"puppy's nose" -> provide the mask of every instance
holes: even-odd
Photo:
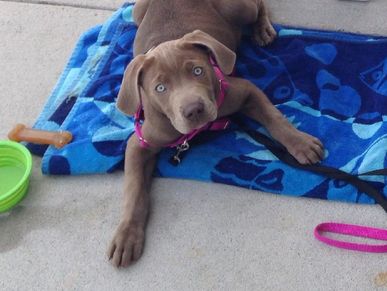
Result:
[[[183,115],[186,119],[190,120],[194,120],[200,118],[204,111],[204,105],[203,103],[198,101],[199,102],[194,102],[187,105],[185,107],[183,110]]]

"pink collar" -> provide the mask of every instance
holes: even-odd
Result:
[[[202,127],[194,130],[187,134],[183,135],[175,141],[165,146],[171,148],[183,146],[183,147],[188,149],[188,141],[195,137],[199,133],[206,130],[221,130],[226,128],[229,124],[229,120],[226,118],[221,118],[211,122],[210,122]],[[214,69],[216,75],[219,81],[220,90],[219,95],[216,101],[218,109],[221,106],[224,100],[228,84],[221,70],[211,55],[209,60]],[[135,132],[142,148],[148,148],[153,146],[143,137],[141,127],[144,120],[144,112],[142,104],[140,104],[134,116],[135,120]]]

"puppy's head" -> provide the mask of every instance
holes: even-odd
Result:
[[[219,91],[219,82],[209,61],[210,54],[215,58],[223,73],[228,74],[232,72],[235,62],[235,53],[207,34],[198,30],[184,36],[180,39],[166,42],[161,44],[146,54],[137,56],[128,66],[125,72],[123,82],[118,96],[117,105],[120,110],[129,115],[134,115],[142,99],[146,111],[146,106],[152,106],[156,110],[167,117],[176,130],[184,134],[188,133],[192,130],[199,128],[207,123],[216,119],[217,115],[216,97]]]

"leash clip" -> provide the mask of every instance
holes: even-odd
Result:
[[[181,154],[186,151],[189,150],[190,146],[187,140],[187,138],[182,144],[177,146],[176,149],[177,150],[175,155],[172,157],[171,162],[172,164],[176,166],[181,163],[181,158],[182,160]]]

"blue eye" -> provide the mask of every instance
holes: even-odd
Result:
[[[203,73],[203,68],[198,66],[196,67],[194,67],[193,70],[193,74],[196,76],[201,76]]]
[[[162,84],[158,84],[155,88],[155,90],[159,93],[165,92],[166,91],[166,87]]]

